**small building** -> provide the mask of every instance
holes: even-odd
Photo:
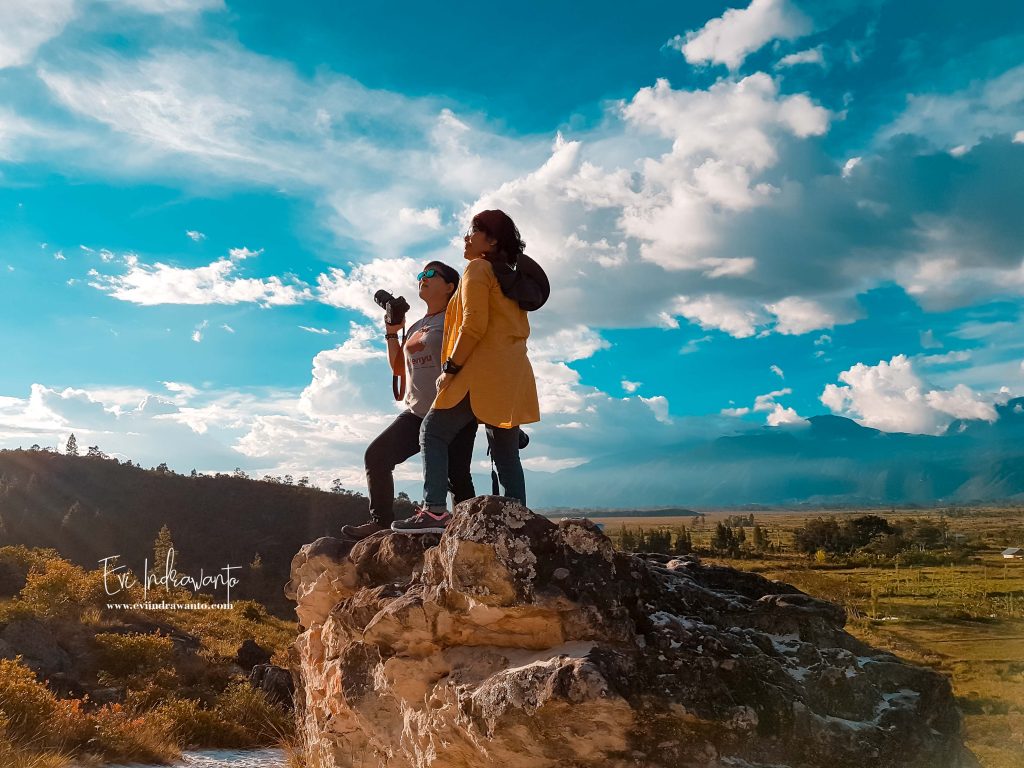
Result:
[[[1017,547],[1011,547],[1006,549],[1002,553],[1002,557],[1005,559],[1024,559],[1024,549]]]

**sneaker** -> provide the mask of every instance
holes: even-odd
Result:
[[[392,523],[391,530],[407,533],[444,533],[447,522],[451,519],[451,515],[447,509],[442,507],[435,507],[419,506],[415,514],[409,518]]]
[[[346,525],[342,526],[341,531],[342,536],[350,540],[359,541],[381,531],[388,530],[374,521],[372,521],[359,525]]]

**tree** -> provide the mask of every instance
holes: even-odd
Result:
[[[681,526],[675,539],[674,554],[681,555],[691,554],[692,550],[692,541],[689,532],[685,526]]]
[[[161,462],[155,469],[156,472],[165,474],[170,472],[169,468],[166,462]]]
[[[73,432],[71,434],[67,441],[65,453],[70,456],[78,456],[78,449],[77,440]]]
[[[177,550],[174,546],[169,528],[166,523],[161,528],[154,543],[154,559],[152,571],[161,579],[165,574],[168,552],[173,549],[174,551],[174,558],[176,561],[178,555]]]
[[[104,459],[108,458],[106,454],[97,446],[90,446],[87,450],[87,457],[91,458]]]
[[[334,478],[331,483],[330,490],[333,493],[342,493],[344,489],[341,478]],[[401,491],[398,496],[401,497]]]
[[[297,483],[297,487],[308,488],[310,483],[308,476],[302,476]]]
[[[249,477],[245,471],[238,467],[236,467],[233,473],[233,477],[239,479],[247,479]]]
[[[760,526],[755,524],[752,535],[753,539],[753,548],[758,551],[763,551],[767,549],[769,545],[768,539],[764,531]]]

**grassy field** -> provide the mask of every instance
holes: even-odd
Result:
[[[1009,546],[1024,546],[1024,521],[1018,509],[977,509],[951,515],[935,510],[867,510],[833,512],[754,512],[755,522],[766,530],[770,542],[781,546],[781,553],[724,559],[705,555],[702,559],[756,572],[846,606],[850,618],[846,629],[862,640],[915,663],[928,665],[949,676],[964,718],[965,741],[985,768],[1019,768],[1024,765],[1024,561],[1004,561],[1000,551]],[[962,536],[976,549],[967,563],[908,567],[897,562],[846,568],[841,560],[809,558],[792,550],[793,531],[813,517],[834,515],[840,519],[845,515],[877,514],[893,522],[907,517],[947,523],[950,536]],[[614,539],[625,526],[632,530],[666,528],[675,532],[685,524],[696,548],[709,547],[716,524],[735,512],[710,512],[702,522],[691,517],[595,518]]]

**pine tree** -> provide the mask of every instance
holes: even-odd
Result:
[[[168,552],[173,549],[174,551],[174,559],[178,560],[178,554],[177,550],[174,546],[169,528],[165,523],[160,530],[154,544],[154,556],[153,565],[151,571],[161,578],[165,575]]]
[[[78,449],[77,440],[73,432],[71,434],[67,441],[65,453],[70,456],[78,456]]]

